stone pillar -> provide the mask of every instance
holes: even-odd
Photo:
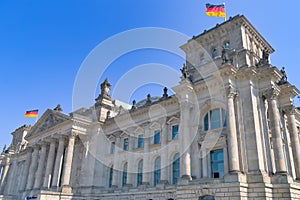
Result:
[[[60,180],[62,169],[62,164],[64,152],[64,138],[62,135],[59,139],[58,149],[57,152],[56,156],[55,165],[53,173],[52,185],[50,186],[55,187],[53,188],[59,187]]]
[[[37,146],[34,146],[34,150],[32,154],[31,164],[30,165],[28,178],[27,182],[26,189],[29,190],[33,189],[33,186],[35,177],[36,169],[37,171],[38,160],[39,146],[35,145]]]
[[[201,148],[202,150],[201,149],[202,164],[202,178],[208,178],[208,169],[207,152],[206,148]]]
[[[277,104],[277,97],[279,93],[278,89],[273,88],[269,90],[268,90],[266,94],[264,95],[267,97],[268,103],[268,109],[270,120],[272,134],[273,148],[275,160],[276,169],[276,173],[287,173],[287,169],[286,166],[284,153],[282,139],[281,133],[280,122],[279,112]]]
[[[236,129],[235,108],[234,105],[234,98],[236,94],[236,93],[232,86],[228,86],[230,87],[227,90],[227,111],[228,115],[227,119],[228,139],[228,144],[229,164],[229,172],[238,172],[240,171],[239,164],[239,156],[238,145]]]
[[[64,163],[64,167],[62,179],[63,192],[72,192],[70,185],[71,172],[72,166],[73,154],[74,150],[75,138],[75,134],[71,133],[71,134],[69,137],[68,145],[66,153],[66,157]]]
[[[179,105],[181,106],[181,122],[179,128],[180,149],[182,157],[181,156],[180,163],[181,167],[180,174],[182,179],[192,180],[191,179],[191,165],[190,148],[189,148],[191,143],[190,126],[190,122],[189,124],[190,118],[190,109],[191,105],[187,102],[183,102]]]
[[[41,186],[42,177],[44,170],[46,156],[46,152],[47,148],[46,143],[42,143],[40,152],[39,156],[38,167],[36,172],[36,176],[34,184],[34,189],[39,189]]]
[[[136,173],[137,167],[135,170],[134,164],[133,166],[135,159],[136,161],[136,158],[135,153],[132,153],[134,149],[135,145],[134,146],[135,141],[135,137],[131,135],[129,137],[129,151],[131,155],[129,156],[128,157],[128,161],[127,176],[127,180],[126,185],[129,186],[133,186],[134,180],[133,181],[134,176],[132,176]]]
[[[20,189],[21,191],[25,190],[26,185],[29,171],[30,167],[31,160],[32,154],[32,149],[31,147],[27,147],[26,151],[27,151],[25,164],[24,169],[24,171],[22,173],[22,180],[20,184]]]
[[[296,179],[299,180],[300,180],[300,146],[298,132],[296,124],[295,115],[295,107],[292,105],[291,105],[284,108],[285,113],[287,116],[288,125],[289,129],[290,137],[292,146],[292,150],[295,168],[296,175]]]
[[[164,124],[162,128],[161,137],[161,168],[161,183],[163,183],[167,184],[168,182],[168,164],[169,164],[173,162],[172,160],[170,163],[168,163],[168,150],[167,141],[168,129],[168,125],[166,124]]]
[[[4,167],[2,173],[0,185],[0,193],[3,194],[6,184],[6,180],[7,178],[8,172],[10,165],[10,158],[8,157],[6,157],[6,159]]]
[[[144,147],[143,164],[143,177],[142,184],[145,185],[149,185],[150,183],[150,170],[151,172],[150,163],[150,154],[149,150],[150,140],[150,130],[149,128],[145,128],[144,141]]]
[[[46,170],[43,184],[43,188],[48,189],[50,186],[50,182],[53,174],[52,174],[54,163],[55,154],[56,142],[53,138],[50,142],[50,146],[47,160]]]
[[[119,178],[120,170],[118,169],[121,169],[119,165],[120,164],[119,161],[119,157],[120,151],[122,151],[121,139],[120,137],[116,137],[115,148],[114,157],[113,170],[113,174],[112,187],[118,187],[119,183]]]

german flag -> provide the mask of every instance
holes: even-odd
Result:
[[[31,111],[26,111],[25,116],[26,117],[30,117],[37,118],[38,116],[38,110],[29,110]]]
[[[219,5],[215,5],[207,3],[206,6],[206,13],[208,16],[223,17],[225,19],[226,19],[226,15],[225,6],[224,4]]]

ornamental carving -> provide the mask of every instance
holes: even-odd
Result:
[[[285,114],[292,115],[294,115],[296,111],[295,112],[295,107],[293,105],[290,105],[283,107],[282,111],[283,110]]]
[[[267,98],[267,99],[271,99],[272,100],[277,99],[278,96],[280,92],[278,88],[275,88],[274,86],[271,88],[266,90],[263,94],[263,96]]]

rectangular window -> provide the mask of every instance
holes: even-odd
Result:
[[[115,148],[115,142],[112,142],[111,145],[110,153],[113,154],[114,154]]]
[[[138,144],[137,148],[142,148],[144,145],[144,139],[143,135],[139,135],[138,138]]]
[[[214,178],[220,178],[224,176],[224,159],[223,150],[221,149],[219,150],[214,150],[210,152],[211,166],[211,177]]]
[[[176,125],[172,126],[172,140],[177,140],[178,138],[179,125]]]
[[[221,123],[220,120],[221,119],[220,114],[220,109],[215,109],[211,111],[210,110],[211,124],[211,129],[221,128],[219,127],[221,127],[220,124]]]
[[[154,144],[160,144],[160,130],[156,130],[154,133]]]
[[[124,141],[123,150],[128,151],[129,145],[129,143],[128,138],[125,138]]]

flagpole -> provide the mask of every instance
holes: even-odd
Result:
[[[226,10],[225,10],[225,12],[224,23],[226,20],[226,12],[227,14]],[[225,8],[226,9],[225,6],[225,2],[223,4],[224,6],[224,10]]]

